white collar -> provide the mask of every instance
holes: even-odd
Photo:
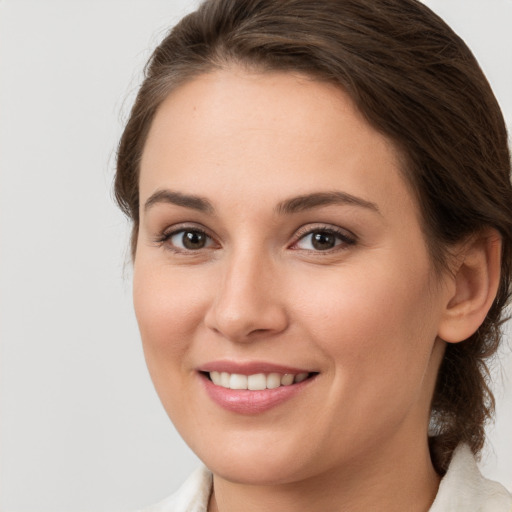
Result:
[[[455,451],[447,473],[442,480],[435,500],[429,512],[512,512],[512,497],[504,487],[497,483],[486,479],[481,475],[472,452],[467,445],[460,445]],[[212,474],[206,467],[202,466],[192,473],[178,491],[167,499],[152,507],[146,509],[141,512],[206,512],[212,484]]]
[[[484,478],[479,471],[474,457],[469,447],[464,444],[458,446],[454,453],[453,457],[447,472],[441,481],[437,496],[429,512],[470,512],[512,512],[512,497],[504,487],[498,483]]]

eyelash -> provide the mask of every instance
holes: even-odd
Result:
[[[188,225],[175,227],[170,231],[165,231],[158,236],[155,240],[155,243],[159,246],[166,246],[166,249],[176,253],[185,254],[193,254],[199,252],[202,248],[197,250],[189,249],[184,249],[176,247],[168,243],[173,237],[181,233],[196,233],[206,237],[210,240],[214,241],[214,238],[208,234],[208,232],[201,228],[197,226],[189,226]]]
[[[325,250],[310,250],[311,252],[328,254],[334,252],[346,249],[349,246],[354,246],[357,242],[357,238],[352,234],[343,229],[332,226],[318,225],[312,227],[310,225],[302,227],[298,230],[295,236],[295,240],[292,244],[291,248],[299,243],[299,242],[316,233],[320,233],[334,236],[341,241],[332,248]],[[301,250],[299,247],[293,250]],[[309,249],[302,249],[307,251]]]
[[[302,250],[317,253],[330,253],[346,249],[349,246],[354,246],[357,242],[357,238],[352,234],[344,230],[331,226],[320,225],[312,227],[311,226],[299,228],[294,236],[294,240],[289,248],[293,250]],[[203,247],[196,250],[179,248],[167,243],[178,234],[187,232],[194,233],[207,237],[211,241],[215,242],[214,238],[205,230],[197,226],[179,226],[169,231],[164,231],[155,239],[155,243],[160,246],[166,245],[167,249],[173,252],[183,254],[196,254],[203,249],[207,249],[210,247]],[[340,242],[333,247],[325,250],[300,249],[295,247],[298,243],[314,233],[320,233],[335,236]]]

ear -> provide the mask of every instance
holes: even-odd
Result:
[[[448,299],[444,309],[438,331],[438,337],[450,343],[455,343],[465,340],[473,334],[483,322],[496,296],[499,284],[501,259],[501,237],[495,229],[488,229],[483,232],[473,236],[458,248],[455,254],[452,274],[448,276],[449,283],[448,290]]]

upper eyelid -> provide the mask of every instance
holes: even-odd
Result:
[[[348,230],[339,226],[322,224],[314,226],[306,225],[296,231],[294,238],[288,246],[289,249],[295,251],[303,251],[325,256],[330,254],[337,253],[341,250],[345,250],[358,244],[358,237]],[[316,232],[326,232],[337,237],[340,242],[329,249],[319,250],[299,247],[299,245],[302,241]]]
[[[340,235],[350,239],[357,240],[357,236],[351,231],[345,228],[338,226],[330,224],[324,223],[309,223],[302,226],[296,230],[293,237],[297,240],[303,237],[316,231],[325,231]]]
[[[180,223],[169,226],[162,230],[157,233],[153,238],[155,243],[160,244],[164,244],[168,242],[172,237],[181,232],[188,231],[197,231],[202,233],[212,240],[215,244],[219,244],[218,239],[212,235],[211,231],[204,226],[200,224],[192,223],[186,223]]]
[[[210,237],[210,238],[215,239],[210,230],[204,226],[200,224],[196,223],[180,223],[173,225],[166,228],[162,231],[162,236],[171,236],[182,231],[198,231],[203,233]]]
[[[209,231],[202,226],[200,227],[196,225],[193,226],[189,224],[182,226],[178,224],[170,226],[162,231],[154,238],[154,242],[157,247],[161,247],[177,256],[179,255],[198,256],[205,253],[203,251],[215,249],[219,244],[215,237],[212,236]],[[172,242],[172,238],[180,233],[194,231],[204,234],[210,240],[211,244],[207,246],[195,249],[191,249],[180,247]]]

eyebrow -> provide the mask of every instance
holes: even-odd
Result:
[[[347,205],[354,205],[380,213],[378,206],[374,203],[348,193],[337,191],[332,192],[318,192],[294,197],[283,201],[278,204],[275,209],[276,213],[281,214],[292,214],[323,206],[336,204]],[[145,212],[157,204],[172,204],[210,214],[214,214],[215,210],[211,202],[207,199],[201,196],[191,195],[165,189],[157,191],[149,197],[144,206]]]
[[[185,194],[165,189],[157,191],[149,197],[144,206],[144,211],[147,212],[150,208],[159,203],[172,204],[196,210],[202,212],[210,214],[214,214],[214,208],[210,201],[205,198],[198,196]]]
[[[337,191],[331,192],[323,192],[313,193],[295,197],[281,202],[276,206],[276,211],[281,214],[292,214],[322,206],[338,204],[345,205],[353,205],[368,209],[380,214],[378,206],[374,203],[348,193]]]

